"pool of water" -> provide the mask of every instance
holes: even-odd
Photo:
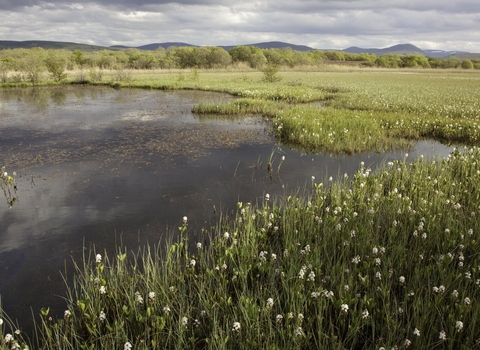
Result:
[[[23,325],[42,307],[51,306],[59,313],[63,312],[64,275],[68,280],[72,274],[72,259],[80,261],[84,248],[95,246],[97,251],[111,251],[121,244],[131,250],[164,239],[182,222],[183,215],[188,217],[190,235],[196,235],[202,227],[214,224],[220,213],[234,210],[238,201],[256,203],[266,194],[282,196],[309,185],[313,175],[318,180],[355,173],[362,161],[371,169],[385,161],[405,158],[405,150],[386,154],[369,153],[347,156],[333,156],[326,154],[306,154],[277,145],[270,133],[268,121],[256,116],[237,118],[212,118],[193,115],[190,111],[193,105],[201,100],[224,101],[232,98],[222,94],[193,91],[117,90],[111,88],[71,86],[71,87],[0,90],[0,166],[5,165],[8,172],[17,172],[18,200],[10,209],[6,201],[0,204],[0,294],[4,310]],[[436,142],[422,141],[408,152],[409,159],[447,155],[451,149]],[[269,159],[273,159],[273,172],[269,175],[266,165]],[[277,172],[282,157],[286,158]]]

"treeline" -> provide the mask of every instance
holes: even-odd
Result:
[[[130,69],[219,68],[225,68],[231,66],[247,66],[253,69],[262,69],[267,65],[283,66],[287,67],[316,66],[328,63],[353,63],[363,66],[393,68],[412,67],[435,68],[449,68],[480,69],[480,60],[460,60],[456,58],[430,58],[420,55],[399,55],[395,54],[379,56],[367,53],[357,54],[338,51],[327,51],[315,50],[307,52],[295,51],[290,48],[276,49],[262,49],[251,46],[238,46],[227,51],[219,47],[172,47],[165,49],[161,47],[152,51],[145,51],[137,49],[113,50],[107,50],[90,52],[62,50],[46,50],[41,48],[0,50],[0,81],[4,83],[8,81],[28,81],[35,82],[39,80],[43,72],[49,72],[55,81],[59,81],[65,78],[65,72],[70,70],[85,69],[114,69],[121,70]]]

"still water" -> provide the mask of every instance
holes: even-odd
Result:
[[[405,150],[384,154],[368,153],[350,156],[332,156],[325,154],[305,154],[277,145],[270,133],[268,121],[256,116],[241,118],[210,118],[191,114],[191,107],[200,101],[224,101],[232,98],[222,94],[193,91],[116,90],[111,88],[71,86],[73,87],[10,89],[0,90],[0,166],[5,165],[8,172],[17,172],[18,200],[11,209],[0,196],[0,298],[6,312],[27,328],[33,313],[38,315],[40,307],[51,306],[59,314],[63,313],[64,282],[62,276],[71,277],[72,259],[80,261],[84,247],[95,247],[98,252],[111,251],[121,243],[131,250],[163,239],[182,223],[183,215],[188,217],[190,235],[195,235],[202,227],[213,225],[221,212],[234,210],[238,201],[256,203],[266,194],[282,196],[309,185],[313,175],[319,181],[329,177],[355,173],[361,161],[372,168],[386,161],[405,158]],[[407,153],[410,160],[422,155],[443,157],[451,150],[439,143],[419,142]],[[265,166],[271,156],[273,160],[273,173],[270,177]],[[284,160],[278,173],[277,169],[283,156]]]

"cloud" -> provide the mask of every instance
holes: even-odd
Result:
[[[4,40],[46,40],[69,41],[108,46],[118,44],[137,46],[154,42],[179,41],[199,45],[235,45],[272,40],[285,41],[320,48],[342,49],[351,46],[383,47],[399,43],[420,43],[429,46],[421,48],[441,48],[447,50],[468,50],[480,53],[480,2],[469,0],[452,2],[444,0],[404,1],[350,0],[338,1],[288,0],[255,1],[247,0],[242,2],[211,0],[156,1],[152,0],[117,0],[78,2],[71,0],[40,1],[36,0],[18,0],[12,1],[0,0],[0,37]]]

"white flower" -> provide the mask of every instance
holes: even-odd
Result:
[[[3,323],[3,319],[0,319],[0,327]]]
[[[273,299],[274,298],[268,298],[266,303],[266,307],[269,308],[273,307],[274,302]]]
[[[405,347],[409,347],[412,343],[409,339],[405,339],[404,344]]]
[[[377,279],[381,280],[381,273],[380,272],[376,272],[376,275],[375,275]]]
[[[135,293],[135,297],[138,304],[143,304],[143,298],[138,291],[136,292]]]
[[[278,323],[282,323],[283,319],[283,316],[281,314],[277,314],[276,318],[276,322]]]
[[[271,196],[267,193],[266,195],[265,193],[265,200],[268,201],[269,201],[270,197]]]
[[[466,297],[464,300],[464,302],[466,305],[470,305],[471,303],[471,302],[470,298]]]
[[[361,259],[359,255],[355,256],[352,260],[352,263],[357,264],[361,261]]]
[[[295,331],[295,335],[298,336],[303,336],[304,334],[302,327],[298,327]]]
[[[186,223],[188,219],[187,216],[184,216],[183,218],[183,222]]]
[[[196,263],[196,262],[193,258],[190,262],[190,267],[193,267],[191,268],[195,267]]]
[[[315,281],[315,275],[314,271],[310,271],[310,272],[307,278],[307,281],[313,281],[311,282]]]
[[[232,332],[236,332],[240,331],[241,327],[240,323],[238,322],[234,322],[232,328]]]
[[[96,263],[101,263],[102,259],[102,258],[101,254],[97,254],[96,257]]]
[[[163,308],[163,312],[168,315],[171,311],[170,307],[167,305]]]
[[[442,330],[439,334],[439,340],[443,341],[446,340],[447,336],[446,338],[446,334],[444,330]]]
[[[11,334],[7,333],[5,337],[5,343],[9,343],[9,342],[14,340],[14,338]]]
[[[188,318],[186,317],[182,317],[181,323],[182,321],[182,326],[187,327],[188,323]]]
[[[380,258],[376,258],[375,261],[375,266],[380,266],[381,264],[381,259]]]
[[[420,337],[420,331],[416,328],[415,327],[413,334],[418,337]]]
[[[64,313],[64,318],[66,319],[70,317],[71,315],[71,314],[70,310],[65,310]]]
[[[124,345],[124,350],[131,350],[132,348],[132,344],[130,342],[126,342]]]
[[[342,304],[341,307],[341,311],[345,313],[348,313],[348,310],[349,308],[347,304]]]
[[[362,318],[365,319],[369,317],[369,311],[367,309],[363,309],[365,310],[362,312]]]
[[[404,276],[400,276],[399,278],[399,282],[402,284],[406,283],[405,282],[405,277]]]
[[[226,240],[230,239],[228,238],[230,237],[228,232],[225,232],[224,235],[223,235]]]
[[[379,248],[375,247],[373,248],[372,249],[372,254],[374,255],[378,254],[378,249]]]
[[[99,289],[100,294],[106,294],[106,287],[105,286],[101,286]]]
[[[313,182],[315,181],[315,176],[311,176],[312,183]]]
[[[455,298],[458,298],[459,294],[457,290],[455,290],[452,292],[452,296]]]
[[[197,249],[200,250],[202,249],[202,243],[198,242],[196,245]]]
[[[153,301],[155,298],[155,292],[149,292],[148,294],[148,298]]]
[[[456,326],[454,327],[458,330],[456,331],[459,332],[463,329],[463,322],[461,321],[456,321]]]
[[[7,177],[8,175],[8,173],[6,172],[4,172],[4,177]]]
[[[103,322],[104,321],[106,320],[106,315],[103,310],[102,310],[99,315],[99,320]]]

